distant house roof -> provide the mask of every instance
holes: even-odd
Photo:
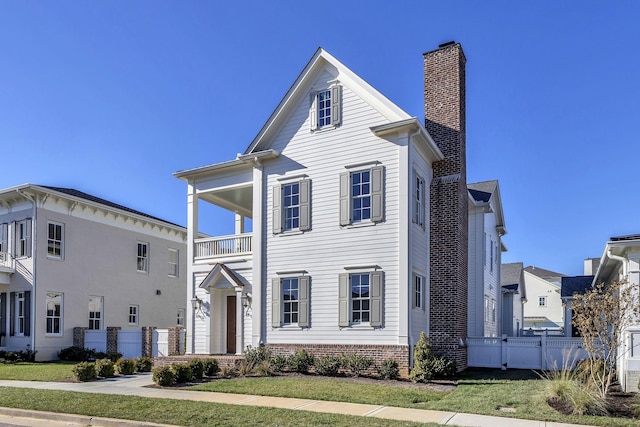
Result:
[[[528,266],[524,268],[524,271],[546,280],[552,278],[558,279],[565,276],[563,274],[548,270],[533,266]]]
[[[613,237],[610,238],[611,241],[623,241],[640,240],[640,234],[632,234],[634,235],[629,235]]]
[[[93,202],[141,216],[158,221],[159,221],[179,227],[184,227],[162,219],[127,207],[89,194],[75,189],[49,186],[37,185],[39,187],[61,193]]]
[[[519,284],[521,279],[523,267],[523,262],[518,262],[516,263],[507,263],[501,265],[501,286],[503,287],[515,285]]]
[[[492,180],[490,181],[486,181],[474,183],[467,184],[468,191],[474,199],[479,202],[488,202],[495,191],[498,184],[498,180]]]
[[[591,288],[594,278],[593,274],[588,276],[584,276],[562,277],[561,292],[561,297],[571,297],[575,294],[580,294],[584,293],[587,289]]]

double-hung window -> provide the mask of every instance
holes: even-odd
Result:
[[[15,223],[15,257],[27,257],[31,256],[31,219],[26,219]]]
[[[424,230],[425,228],[425,182],[423,178],[414,171],[414,177],[413,200],[413,208],[414,212],[413,217],[413,222],[419,226]]]
[[[383,273],[379,271],[373,272],[364,272],[340,274],[339,279],[339,327],[345,327],[359,325],[367,325],[373,327],[381,327],[383,322],[382,320],[384,284],[383,283]]]
[[[137,305],[129,305],[128,321],[129,325],[138,325],[139,306]]]
[[[325,89],[320,90],[312,94],[310,113],[310,126],[312,131],[329,128],[334,128],[340,125],[341,121],[341,88],[338,84]]]
[[[290,231],[306,231],[310,230],[310,198],[311,180],[307,179],[275,185],[273,188],[273,233],[277,234]]]
[[[184,328],[185,322],[185,309],[178,309],[177,312],[176,321],[176,325],[179,326],[183,326]]]
[[[103,301],[103,297],[99,296],[89,296],[89,324],[88,328],[92,330],[97,330],[102,328],[102,323]]]
[[[425,286],[425,277],[419,274],[414,273],[412,274],[413,282],[413,308],[421,309],[424,310],[425,306],[426,291]]]
[[[490,238],[490,272],[493,272],[494,266],[494,245],[493,240],[494,239]]]
[[[24,291],[20,292],[10,292],[9,318],[10,332],[10,336],[30,336],[31,306],[31,291]]]
[[[384,213],[384,169],[381,165],[369,168],[350,171],[340,175],[340,225],[344,226],[357,223],[368,222],[382,222]]]
[[[0,224],[0,254],[9,252],[8,247],[8,225],[9,224],[5,223],[4,224]],[[1,255],[0,255],[1,258],[3,256]]]
[[[169,248],[168,251],[168,276],[171,277],[177,278],[178,276],[179,255],[179,251],[177,249]]]
[[[147,243],[137,242],[137,272],[149,272],[149,244]]]
[[[48,229],[47,252],[49,258],[63,259],[64,247],[63,243],[64,235],[64,229],[63,224],[48,222]]]
[[[63,294],[58,292],[47,292],[46,297],[46,335],[62,335],[62,320]]]
[[[540,297],[539,298],[539,307],[546,307],[547,305],[547,298],[546,296],[542,296]]]
[[[277,328],[291,325],[305,328],[310,326],[309,311],[309,304],[310,280],[309,276],[293,276],[289,277],[281,277],[272,279],[272,327]]]

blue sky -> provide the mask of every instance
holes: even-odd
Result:
[[[422,53],[452,39],[462,44],[467,58],[467,107],[468,181],[499,179],[507,228],[505,262],[522,262],[570,275],[582,273],[582,259],[600,256],[609,236],[640,233],[637,159],[640,112],[639,46],[640,38],[640,1],[547,1],[340,1],[324,11],[319,3],[294,1],[150,1],[8,1],[0,2],[0,145],[3,155],[0,188],[29,183],[75,188],[181,224],[186,224],[186,185],[172,176],[172,172],[232,159],[248,145],[319,45],[323,47],[410,114],[423,118]],[[233,232],[232,218],[211,216],[204,229],[214,235]]]

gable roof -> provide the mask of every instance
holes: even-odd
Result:
[[[593,274],[588,276],[584,276],[562,277],[561,292],[561,297],[572,297],[575,293],[580,294],[584,293],[587,289],[591,288],[594,278]]]
[[[501,286],[507,286],[515,284],[519,284],[521,280],[523,268],[523,262],[518,262],[516,263],[509,263],[501,265]]]
[[[474,183],[467,183],[468,194],[469,193],[476,205],[492,205],[496,220],[496,228],[501,235],[507,234],[504,218],[498,180],[491,180]],[[506,247],[502,250],[506,251]]]
[[[476,201],[481,202],[488,202],[493,194],[497,190],[498,180],[492,180],[488,181],[467,184],[468,191]]]
[[[381,114],[391,122],[395,122],[413,118],[366,82],[325,50],[320,47],[316,51],[259,132],[246,149],[245,154],[268,149],[264,145],[279,128],[279,124],[285,119],[297,100],[301,96],[307,96],[316,73],[328,65],[338,71],[339,81],[371,105]]]
[[[525,271],[538,277],[546,280],[551,279],[559,279],[566,276],[563,274],[533,266],[528,266],[524,268],[524,272]]]
[[[200,284],[199,287],[204,289],[210,287],[215,287],[218,282],[220,278],[224,277],[233,287],[244,288],[244,284],[238,277],[234,272],[234,271],[222,263],[216,263],[207,275]]]

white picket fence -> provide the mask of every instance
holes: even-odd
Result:
[[[118,330],[117,344],[118,352],[123,354],[123,358],[136,358],[141,356],[142,352],[142,330]],[[152,357],[160,357],[169,355],[169,329],[154,329],[152,337]],[[84,347],[101,352],[106,352],[107,348],[107,330],[86,330],[84,336]],[[185,330],[180,330],[180,349],[184,349]]]
[[[587,358],[581,338],[555,337],[542,336],[514,337],[468,337],[466,343],[468,350],[468,366],[473,367],[527,369],[550,370],[574,367],[577,361]]]

